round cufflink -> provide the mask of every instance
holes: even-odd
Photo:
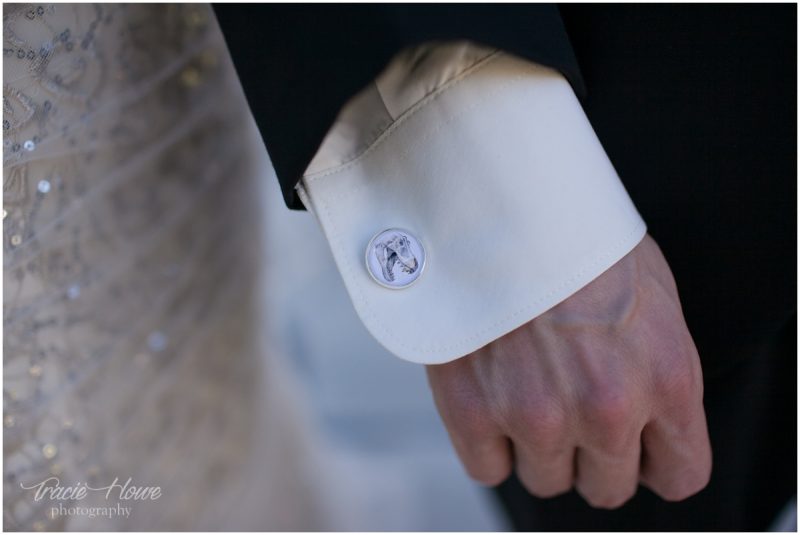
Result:
[[[408,287],[418,279],[424,270],[426,259],[424,248],[418,239],[411,233],[402,229],[393,228],[379,232],[369,242],[366,249],[365,259],[367,270],[375,282],[387,288],[394,289],[400,289]]]

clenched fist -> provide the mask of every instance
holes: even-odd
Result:
[[[640,482],[667,500],[681,500],[701,490],[708,483],[711,467],[711,453],[703,405],[703,384],[699,356],[686,326],[672,273],[654,240],[648,235],[634,250],[587,286],[546,313],[475,352],[450,363],[427,366],[428,378],[439,410],[455,448],[471,477],[489,486],[501,483],[515,469],[523,485],[536,497],[551,497],[575,488],[593,507],[616,508],[633,496]]]

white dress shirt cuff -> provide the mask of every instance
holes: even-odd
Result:
[[[644,236],[646,229],[567,82],[557,71],[497,51],[476,62],[426,96],[388,125],[378,119],[374,127],[379,136],[352,146],[352,157],[332,164],[312,166],[297,188],[306,206],[317,217],[358,315],[375,338],[396,356],[416,363],[439,364],[464,356],[524,324],[575,293],[627,254]],[[389,228],[407,229],[423,246],[427,257],[423,274],[406,289],[389,289],[375,282],[364,261],[367,246],[374,234]]]

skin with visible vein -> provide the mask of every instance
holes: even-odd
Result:
[[[630,499],[641,483],[666,500],[675,501],[689,497],[707,486],[711,469],[711,453],[703,405],[703,381],[698,353],[684,320],[675,282],[667,263],[654,240],[648,234],[636,248],[590,284],[549,311],[473,353],[446,364],[427,366],[428,378],[438,408],[456,450],[471,477],[487,485],[498,485],[515,469],[522,484],[536,497],[553,497],[575,488],[592,507],[617,508]]]

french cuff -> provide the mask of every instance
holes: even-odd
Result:
[[[591,127],[567,81],[557,71],[498,52],[477,63],[406,111],[354,160],[323,172],[305,175],[297,190],[307,208],[316,215],[356,310],[367,329],[390,352],[407,361],[429,364],[445,363],[472,352],[533,319],[582,288],[627,254],[644,236],[646,228]],[[364,259],[372,237],[387,229],[403,229],[424,248],[424,272],[406,288],[396,289],[377,283]]]

